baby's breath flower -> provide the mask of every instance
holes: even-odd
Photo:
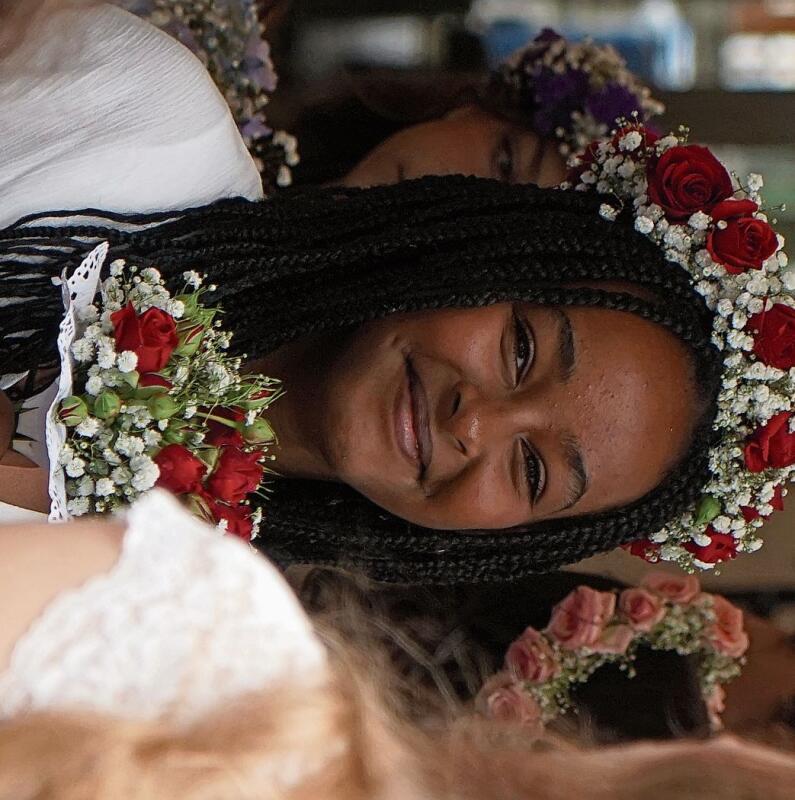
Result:
[[[99,375],[95,375],[88,378],[86,382],[86,392],[94,396],[100,395],[104,388],[104,384],[102,379]]]
[[[74,478],[81,477],[85,472],[86,462],[81,458],[77,457],[74,458],[66,464],[65,469],[67,476]]]
[[[102,426],[101,422],[94,417],[88,417],[75,428],[77,434],[86,438],[93,438],[98,432]]]
[[[84,338],[82,338],[72,343],[71,350],[73,356],[77,362],[82,363],[90,361],[94,356],[94,347],[92,342]]]
[[[88,513],[90,509],[89,504],[89,498],[82,496],[68,500],[67,505],[67,509],[68,513],[75,517],[84,515]]]
[[[118,355],[117,362],[117,367],[121,373],[128,373],[133,371],[137,368],[138,358],[137,354],[131,351],[124,351]]]
[[[106,497],[115,493],[115,486],[113,481],[109,478],[101,478],[96,482],[95,493],[97,497]]]

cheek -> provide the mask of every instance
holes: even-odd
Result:
[[[402,515],[418,524],[442,530],[449,529],[503,529],[526,523],[530,515],[530,510],[525,500],[515,491],[513,483],[503,467],[496,463],[478,463],[448,483],[431,489],[431,494],[423,499],[415,508]]]

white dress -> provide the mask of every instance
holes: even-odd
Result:
[[[130,719],[167,720],[186,725],[239,696],[289,682],[318,687],[329,677],[326,653],[290,588],[272,565],[241,542],[201,523],[164,492],[154,491],[129,509],[122,552],[114,568],[57,597],[16,644],[7,670],[0,675],[0,719],[28,711],[67,710],[94,711]]]
[[[253,200],[262,198],[261,179],[223,99],[200,61],[176,40],[139,18],[113,5],[101,5],[63,9],[49,17],[0,65],[0,228],[34,212],[91,208],[122,212],[148,212],[196,206],[237,195]],[[35,440],[22,446],[25,454],[41,467],[48,466],[42,419],[55,392],[51,386],[49,393],[27,402],[25,407],[40,409],[21,417],[28,429],[21,431]],[[41,519],[46,516],[0,502],[0,522]],[[10,386],[9,376],[0,376],[0,390]]]

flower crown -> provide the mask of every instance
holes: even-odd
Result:
[[[687,271],[693,286],[713,313],[712,341],[724,357],[717,415],[713,426],[717,442],[709,452],[709,477],[698,506],[646,538],[625,547],[649,561],[671,560],[687,570],[711,568],[741,552],[753,552],[762,546],[758,528],[773,511],[782,509],[786,482],[795,475],[795,296],[795,270],[788,270],[783,237],[777,235],[760,209],[762,178],[752,173],[744,183],[730,173],[707,148],[687,143],[687,128],[661,139],[636,121],[623,120],[610,138],[591,143],[580,155],[570,158],[571,174],[561,188],[597,192],[606,196],[599,215],[612,222],[621,214],[633,215],[635,229],[661,247],[667,260]]]
[[[476,700],[476,706],[488,717],[519,722],[540,736],[545,725],[572,707],[571,688],[588,681],[596,670],[608,663],[616,664],[634,678],[634,661],[641,646],[699,657],[698,674],[702,696],[706,704],[712,730],[719,730],[725,695],[723,685],[739,675],[749,640],[743,626],[743,612],[721,596],[705,594],[694,576],[655,572],[648,574],[641,585],[618,592],[599,592],[587,586],[578,586],[554,608],[548,626],[541,632],[529,626],[507,649],[503,670],[485,682]]]
[[[576,43],[570,42],[551,29],[544,29],[529,45],[518,51],[493,73],[489,89],[508,104],[519,108],[530,116],[533,129],[542,136],[554,136],[559,140],[561,153],[565,156],[582,149],[592,140],[606,135],[617,118],[635,115],[643,122],[664,111],[664,106],[652,98],[650,90],[639,81],[616,51],[610,45],[598,45],[589,40]]]

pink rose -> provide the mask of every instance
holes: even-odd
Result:
[[[512,682],[509,676],[505,673],[498,673],[485,683],[480,692],[477,701],[482,713],[489,718],[500,721],[517,723],[534,730],[538,736],[543,732],[543,724],[541,708],[533,696],[518,684]]]
[[[592,647],[595,652],[604,653],[624,654],[635,636],[633,629],[629,625],[617,624],[615,625],[610,625],[605,628],[597,641]]]
[[[659,595],[639,587],[626,589],[620,593],[618,606],[620,610],[626,617],[631,627],[636,631],[647,632],[656,626],[665,616],[666,611],[663,599]]]
[[[605,626],[613,616],[616,599],[614,594],[607,592],[599,592],[587,586],[579,586],[554,607],[546,632],[563,648],[573,650],[582,647],[593,647],[599,639]]]
[[[559,673],[559,666],[553,648],[543,634],[529,626],[523,634],[513,642],[506,653],[505,666],[515,680],[536,683],[543,683]]]
[[[698,579],[692,575],[682,575],[659,571],[655,571],[647,574],[641,582],[640,586],[665,599],[675,603],[689,603],[698,595],[701,590]]]
[[[742,610],[732,604],[721,595],[707,595],[703,598],[711,600],[715,621],[707,631],[707,637],[716,651],[724,655],[735,658],[742,656],[748,648],[749,638],[744,629],[744,619]]]

